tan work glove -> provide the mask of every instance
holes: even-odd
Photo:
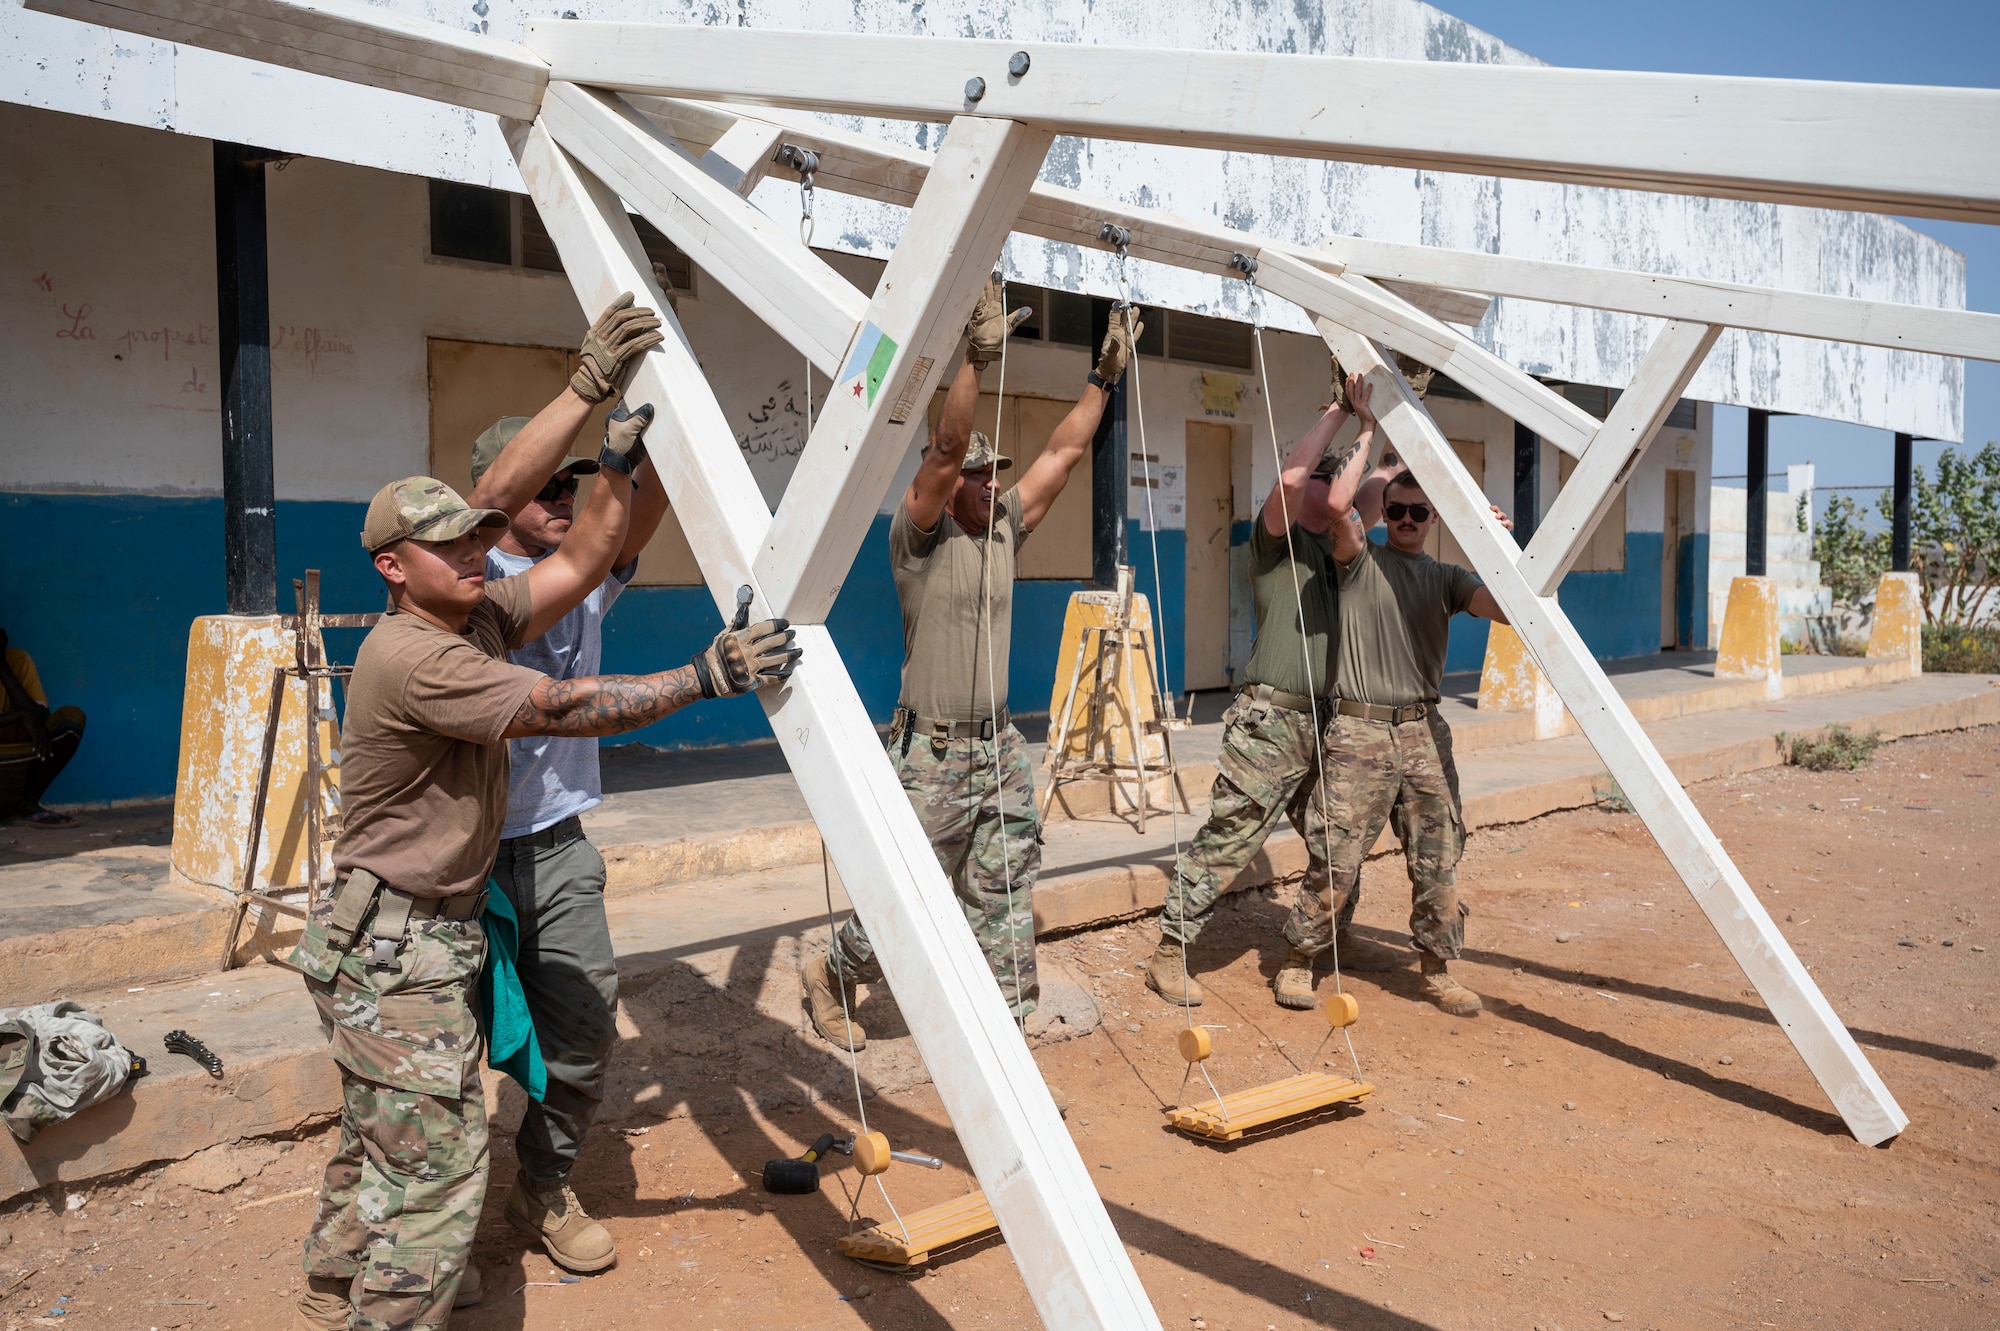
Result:
[[[1113,307],[1108,331],[1101,348],[1099,359],[1093,372],[1095,381],[1108,389],[1116,386],[1132,357],[1135,344],[1144,331],[1144,323],[1139,321],[1136,308],[1120,304]]]
[[[803,651],[795,646],[795,633],[784,618],[766,620],[742,629],[724,629],[707,649],[692,660],[705,698],[727,697],[751,692],[790,676]]]
[[[651,308],[635,305],[632,292],[624,292],[599,316],[588,332],[580,350],[580,364],[570,380],[570,386],[583,400],[595,404],[622,392],[643,353],[662,343],[661,320]]]
[[[1032,308],[1023,306],[1010,313],[1005,312],[1003,286],[999,280],[989,277],[966,328],[968,343],[968,359],[978,368],[982,369],[1000,356],[1004,339],[1032,314]]]
[[[651,403],[645,403],[632,410],[621,400],[610,415],[598,460],[601,468],[611,469],[630,477],[647,458],[644,436],[655,416],[655,409]]]

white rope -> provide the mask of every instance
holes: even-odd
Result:
[[[991,550],[996,531],[998,495],[988,505],[986,541],[982,547],[981,631],[985,640],[989,711],[994,724],[992,773],[1007,903],[1007,925],[1015,988],[1014,1016],[1024,1042],[1026,1037],[1021,964],[1015,914],[1015,897],[1006,827],[1005,796],[1001,770],[1002,740],[997,699],[991,611]],[[1004,275],[1001,281],[1001,315],[1002,337],[994,432],[988,444],[994,455],[991,481],[998,490],[999,438],[1004,415],[1007,356],[1010,334]]]
[[[1248,284],[1261,393],[1263,397],[1269,437],[1277,469],[1276,487],[1285,528],[1285,539],[1301,635],[1301,649],[1311,716],[1321,818],[1322,855],[1327,867],[1330,934],[1335,994],[1344,992],[1339,958],[1337,893],[1333,878],[1324,750],[1317,707],[1318,691],[1313,675],[1292,519],[1283,481],[1284,461],[1278,441],[1264,349],[1260,292],[1252,272],[1244,277]],[[1339,1027],[1345,1039],[1357,1080],[1362,1076],[1349,1027]],[[1263,522],[1261,504],[1254,520]],[[1331,1037],[1331,1028],[1320,1047]]]
[[[1139,449],[1153,567],[1155,591],[1152,613],[1152,628],[1158,663],[1155,694],[1168,714],[1157,719],[1162,728],[1163,750],[1171,749],[1166,727],[1174,717],[1165,662],[1164,639],[1161,629],[1164,611],[1153,478],[1145,432],[1142,385],[1138,367],[1139,355],[1135,336],[1136,321],[1123,245],[1119,246],[1117,272],[1131,359],[1125,371],[1131,376],[1134,411],[1138,419]],[[1178,883],[1182,844],[1178,815],[1178,776],[1176,767],[1167,796],[1174,848],[1173,872]],[[1192,1030],[1191,980],[1187,965],[1187,943],[1181,940],[1183,993],[1181,1006],[1186,1024]],[[1136,726],[1134,735],[1135,757],[1143,759],[1144,735]],[[1185,936],[1185,893],[1180,893],[1178,910],[1182,932]],[[1201,1072],[1220,1104],[1222,1100],[1204,1065]],[[1142,781],[1138,796],[1142,803],[1150,797]]]

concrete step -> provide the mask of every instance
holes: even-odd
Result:
[[[125,1094],[0,1155],[0,1202],[50,1182],[82,1180],[182,1158],[222,1142],[296,1132],[337,1113],[339,1088],[311,1005],[297,976],[278,966],[255,966],[160,984],[65,992],[100,1014],[122,1041],[153,1059],[155,1071]],[[818,864],[766,869],[617,894],[608,903],[621,972],[620,1032],[623,1039],[668,1039],[688,1024],[671,1016],[689,996],[662,988],[657,1002],[644,997],[667,978],[699,999],[713,989],[772,1018],[767,1038],[782,1066],[809,1065],[808,1084],[840,1082],[846,1066],[798,1032],[796,960],[800,939],[827,926]],[[1785,703],[1702,710],[1710,692],[1657,690],[1634,704],[1668,713],[1646,727],[1676,777],[1687,783],[1773,765],[1781,760],[1778,732],[1809,732],[1837,722],[1888,738],[2000,722],[2000,676],[1924,676],[1857,689],[1836,687],[1853,669],[1813,668],[1788,676]],[[1051,825],[1051,855],[1063,864],[1044,875],[1033,895],[1039,930],[1080,928],[1159,908],[1177,839],[1192,835],[1194,814],[1177,820],[1155,819],[1144,837],[1110,816]],[[1610,784],[1593,750],[1579,735],[1525,744],[1487,743],[1505,732],[1472,720],[1458,733],[1465,816],[1469,829],[1502,825],[1599,802]],[[621,1067],[608,1091],[603,1122],[615,1123],[637,1112],[664,1114],[689,1087],[666,1087],[643,1056]],[[1257,886],[1303,870],[1304,846],[1289,830],[1275,836],[1235,887]],[[921,1061],[891,1036],[864,1066],[863,1075],[884,1090],[922,1076]],[[226,1063],[223,1078],[213,1079],[186,1058],[164,1054],[159,1036],[177,1026],[207,1042]],[[519,1114],[518,1092],[488,1083],[497,1124]],[[1506,910],[1502,884],[1485,884],[1488,910]],[[1878,681],[1893,663],[1872,662]],[[846,906],[836,881],[835,910]]]

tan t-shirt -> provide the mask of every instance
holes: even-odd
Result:
[[[905,652],[900,703],[921,716],[950,721],[981,721],[994,717],[993,703],[1007,707],[1012,594],[1017,550],[1028,534],[1020,519],[1018,489],[1003,494],[995,514],[992,548],[987,552],[986,531],[966,532],[946,510],[931,533],[919,531],[909,514],[906,501],[898,506],[890,534],[891,565],[902,611]],[[990,619],[992,672],[990,690],[985,623]],[[990,586],[990,616],[982,615],[982,588]]]
[[[1337,564],[1339,631],[1336,684],[1340,698],[1393,707],[1438,700],[1452,615],[1465,611],[1482,581],[1473,571],[1438,561],[1426,554],[1408,555],[1370,540],[1352,563]]]
[[[530,579],[519,576],[488,583],[462,634],[453,634],[413,614],[389,613],[372,629],[359,650],[348,688],[342,738],[341,787],[345,826],[333,852],[337,871],[364,867],[391,887],[421,898],[449,896],[483,887],[494,862],[508,804],[509,750],[501,736],[543,673],[507,662],[507,652],[520,645],[530,617]]]

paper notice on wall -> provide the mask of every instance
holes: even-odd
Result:
[[[1154,464],[1150,467],[1150,478],[1135,464],[1131,477],[1130,515],[1139,521],[1142,531],[1169,530],[1184,530],[1186,525],[1185,469],[1180,464]]]

